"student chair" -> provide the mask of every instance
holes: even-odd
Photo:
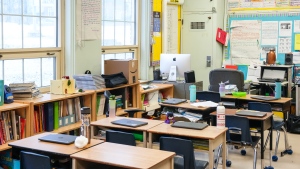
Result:
[[[219,103],[221,100],[220,93],[211,91],[200,91],[196,92],[196,99],[199,100],[211,101],[217,103]],[[209,116],[212,112],[216,111],[216,107],[211,107],[207,109],[202,112],[204,121],[206,118],[207,123],[210,124],[210,116]]]
[[[197,160],[195,159],[194,152],[193,144],[191,140],[182,139],[178,138],[170,137],[160,137],[160,150],[170,151],[175,152],[177,156],[174,157],[174,169],[204,169],[208,166],[208,162],[207,161]]]
[[[38,154],[30,152],[21,151],[20,154],[20,169],[52,169],[51,164],[51,162],[50,157],[43,155]]]
[[[277,133],[276,142],[275,153],[272,157],[273,162],[278,160],[277,154],[279,141],[280,135],[280,130],[281,128],[284,132],[285,142],[285,149],[282,153],[281,151],[281,156],[283,156],[285,154],[292,154],[293,152],[291,149],[291,147],[288,142],[287,133],[285,127],[284,128],[285,122],[283,121],[276,121],[272,119],[273,127],[274,131],[275,129]],[[248,109],[251,110],[261,111],[268,112],[272,112],[272,110],[271,105],[267,103],[255,102],[249,102],[248,105]],[[267,142],[268,144],[269,137],[270,139],[271,129],[268,134],[264,147],[265,149]]]
[[[136,146],[136,142],[133,134],[132,133],[128,133],[119,131],[107,130],[106,133],[106,141],[108,142],[127,145],[133,146]]]

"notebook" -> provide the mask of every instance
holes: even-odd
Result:
[[[267,113],[265,112],[256,111],[252,110],[238,110],[236,113],[236,115],[245,116],[250,116],[259,117],[263,117],[267,115]]]
[[[74,143],[74,142],[77,137],[77,136],[62,134],[51,134],[38,138],[40,141],[53,142],[53,143],[66,144],[70,144]]]
[[[178,104],[188,101],[186,99],[173,98],[166,100],[162,101],[163,104]]]
[[[262,76],[259,80],[258,78],[259,82],[275,82],[276,79],[279,79],[280,81],[284,81],[285,74],[285,70],[280,70],[268,69],[264,69],[264,71]]]
[[[206,123],[201,123],[187,122],[179,121],[174,123],[170,126],[175,127],[183,128],[194,129],[201,130],[207,127],[209,125]]]
[[[254,99],[263,100],[267,101],[278,100],[278,99],[272,96],[268,96],[259,95],[255,96],[250,96],[250,98]]]
[[[111,122],[112,124],[125,126],[132,127],[136,127],[143,126],[148,124],[148,122],[138,121],[139,120],[125,119],[119,119],[121,120],[116,120]]]

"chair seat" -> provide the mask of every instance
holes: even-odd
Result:
[[[231,133],[230,136],[230,138],[231,140],[226,141],[231,144],[237,145],[241,145],[241,135],[239,134],[235,134]],[[251,136],[252,140],[252,143],[250,143],[246,142],[244,146],[249,146],[254,147],[260,140],[260,136]]]
[[[184,169],[184,161],[183,157],[179,156],[175,156],[174,159],[174,169]],[[195,160],[195,162],[196,168],[194,169],[204,169],[208,166],[208,162],[206,161],[199,160]]]

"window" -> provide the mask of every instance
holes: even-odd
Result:
[[[9,83],[16,82],[34,81],[38,87],[46,86],[50,86],[50,80],[56,79],[56,76],[60,75],[60,48],[60,17],[61,9],[60,0],[0,0],[0,53],[2,57],[0,64],[0,77],[4,79],[4,83],[8,85]]]
[[[101,59],[102,63],[101,65],[102,69],[102,73],[104,73],[104,60],[111,59],[138,59],[136,50],[138,49],[137,42],[138,33],[137,20],[138,4],[138,0],[102,0],[102,47],[103,53]]]

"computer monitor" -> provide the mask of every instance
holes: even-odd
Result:
[[[160,68],[161,74],[163,78],[168,78],[170,72],[171,66],[176,66],[177,72],[177,79],[182,80],[184,80],[184,72],[192,70],[191,69],[191,62],[190,64],[191,55],[189,54],[161,54],[160,57]]]

